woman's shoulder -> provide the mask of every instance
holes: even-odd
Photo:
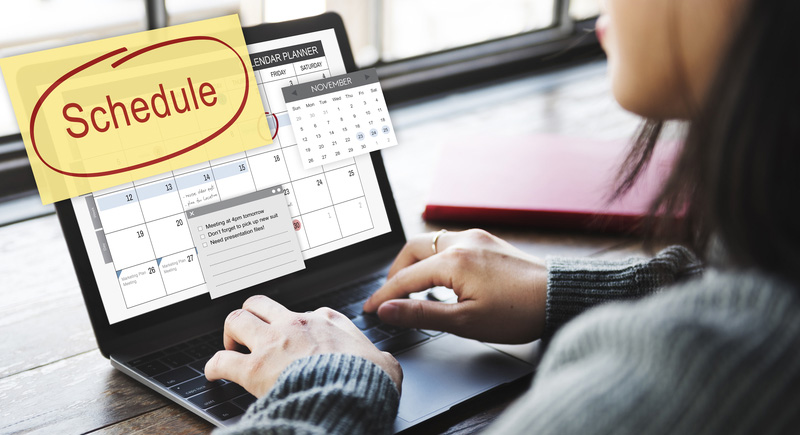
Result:
[[[762,325],[773,324],[800,323],[800,287],[773,275],[754,270],[730,270],[708,269],[701,277],[674,285],[651,298],[642,300],[640,307],[632,307],[631,315],[636,316],[637,312],[642,311],[650,314],[663,313],[655,318],[665,322],[676,316],[697,321],[726,320],[726,324],[739,318],[738,323],[745,318]]]
[[[800,288],[776,277],[756,271],[724,271],[709,269],[701,277],[677,284],[652,296],[638,301],[613,303],[598,307],[577,318],[555,336],[559,341],[588,334],[595,340],[599,339],[632,343],[642,339],[654,344],[661,340],[666,343],[680,341],[694,337],[705,342],[709,340],[777,340],[790,337],[793,341],[800,341]]]
[[[789,404],[800,401],[800,365],[796,354],[800,344],[800,300],[796,287],[777,278],[755,272],[724,272],[709,270],[700,278],[675,286],[660,293],[636,302],[611,303],[586,312],[559,330],[542,360],[534,387],[541,393],[556,385],[574,383],[593,404],[602,401],[606,407],[602,414],[609,418],[617,411],[621,422],[647,410],[656,410],[660,423],[653,423],[654,414],[642,415],[642,425],[667,423],[678,433],[730,433],[731,428],[758,428],[771,421],[797,418]]]

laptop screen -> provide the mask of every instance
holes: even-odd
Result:
[[[309,169],[303,167],[291,121],[281,89],[288,86],[346,73],[345,60],[334,28],[249,43],[248,48],[258,88],[270,125],[273,144],[75,198],[71,202],[80,233],[109,324],[114,324],[198,297],[210,298],[207,277],[197,255],[199,244],[205,244],[193,231],[205,232],[189,221],[187,213],[206,204],[219,203],[222,208],[238,202],[229,200],[258,192],[281,190],[293,224],[293,232],[304,260],[320,257],[389,232],[391,227],[373,160],[368,154]],[[235,280],[247,273],[248,268],[230,268],[228,278]]]

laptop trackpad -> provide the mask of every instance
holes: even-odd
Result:
[[[506,355],[479,342],[448,335],[396,356],[404,371],[404,379],[398,417],[412,423],[428,415],[448,410],[452,405],[502,384],[519,378],[533,371],[533,366]]]

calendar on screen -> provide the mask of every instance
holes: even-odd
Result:
[[[303,167],[300,141],[294,134],[298,129],[283,97],[282,88],[338,76],[346,71],[334,29],[252,43],[247,46],[269,128],[257,131],[264,137],[273,137],[270,144],[71,199],[108,318],[112,324],[204,294],[216,297],[302,268],[308,259],[327,254],[389,232],[391,228],[370,155],[353,156],[307,169]],[[240,135],[238,129],[225,134]]]
[[[375,68],[321,79],[283,88],[284,98],[291,117],[295,136],[298,144],[303,167],[307,169],[349,158],[396,145],[397,141]]]

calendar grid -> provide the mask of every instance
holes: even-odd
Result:
[[[151,240],[150,237],[150,233],[148,229],[147,233],[148,239],[150,239],[151,248],[152,250],[152,238]],[[140,207],[139,206],[139,210],[142,215],[142,219],[144,220],[144,214]],[[161,279],[162,286],[164,285],[163,283],[163,279],[164,278],[159,275],[160,280]],[[137,205],[138,203],[138,192],[134,191],[136,193]],[[165,287],[164,290],[164,296],[168,295],[167,294]],[[125,298],[126,308],[128,305],[127,298],[126,300]],[[124,299],[125,297],[125,292],[122,292],[123,296]],[[155,257],[155,252],[153,249],[153,254]],[[145,228],[146,226],[146,221],[145,223]],[[120,290],[122,290],[121,287]]]
[[[310,169],[360,155],[398,144],[394,133],[376,70],[373,68],[286,87],[282,90],[296,130],[297,137],[305,143],[300,152],[304,168]]]
[[[129,266],[126,268],[130,268],[144,265],[145,264],[152,262],[154,260],[148,260],[143,262]],[[186,251],[187,250],[182,250],[178,251],[172,252],[166,255],[163,256],[166,257],[174,255],[179,254]],[[206,283],[204,279],[203,284]]]
[[[122,288],[120,283],[120,289],[126,308],[131,308],[136,306],[159,298],[168,296],[170,294],[166,289],[164,281],[163,273],[159,267],[159,276],[164,294],[155,298],[149,299],[138,304],[130,305],[126,296],[126,292]],[[146,219],[139,200],[139,195],[134,182],[134,187],[133,191],[136,196],[136,202],[144,224],[150,244],[154,259],[156,254],[153,248],[153,242],[151,232],[148,225],[149,222]],[[127,267],[129,268],[139,266],[150,263],[154,260],[147,260],[147,261]],[[185,250],[165,255],[165,257],[178,254],[185,251]],[[171,177],[165,177],[163,178],[159,178],[158,181],[169,180]],[[166,216],[156,220],[166,219],[178,215],[173,215],[171,216]],[[197,285],[201,285],[205,283],[205,278],[203,282]],[[193,287],[190,287],[183,290],[187,290]],[[102,217],[100,219],[102,223]]]
[[[375,227],[370,227],[372,228],[365,228],[361,230],[350,235],[351,236],[359,234],[372,230]],[[322,244],[315,246],[318,247],[328,245],[334,243],[338,241],[339,240],[332,240],[327,242],[321,243]]]
[[[148,228],[147,234],[150,239],[151,246],[152,248],[153,243],[150,229],[149,229],[148,225],[150,222],[154,222],[158,220],[165,220],[169,218],[172,218],[176,216],[183,216],[182,212],[181,214],[177,214],[170,216],[166,216],[149,222],[145,220],[144,224],[146,228]],[[159,273],[159,277],[160,277],[164,292],[164,295],[158,297],[165,297],[170,294],[167,290],[164,281],[163,273],[160,267],[156,269],[158,269]],[[175,252],[162,256],[162,258],[180,254],[180,253],[188,251],[186,249]],[[129,266],[129,268],[144,265],[142,264],[152,263],[152,259],[144,262],[137,265]],[[142,213],[143,219],[144,221],[144,215],[142,210],[141,209],[141,204],[137,201],[139,208]],[[203,275],[202,282],[196,285],[205,284],[205,279]],[[126,293],[123,291],[121,286],[120,288],[124,298]],[[128,308],[130,308],[133,306],[128,306],[127,299],[126,299],[125,303]],[[160,180],[161,181],[170,179],[170,176]],[[194,287],[190,287],[179,291],[178,292],[190,289]],[[157,258],[155,251],[153,251],[154,258]],[[199,271],[202,276],[202,269],[199,269]],[[141,302],[146,303],[147,301]],[[138,200],[138,193],[137,198]],[[173,176],[174,178],[174,173]]]
[[[379,208],[373,217],[374,202],[380,201],[380,190],[374,180],[370,159],[349,159],[306,170],[302,164],[296,132],[281,90],[286,86],[341,74],[344,70],[332,32],[320,36],[337,57],[331,65],[319,38],[306,38],[304,43],[271,50],[283,52],[297,48],[312,55],[258,68],[254,64],[255,82],[269,117],[270,131],[261,131],[262,136],[276,134],[271,144],[132,182],[93,193],[89,215],[94,216],[97,245],[91,248],[93,267],[113,272],[97,277],[105,305],[115,297],[118,305],[108,317],[112,323],[201,293],[207,281],[197,260],[197,249],[210,238],[198,227],[191,228],[185,213],[189,210],[267,188],[282,187],[303,255],[316,256],[367,238],[364,233],[389,231],[388,220]],[[279,47],[280,41],[267,41],[247,47]],[[180,132],[159,131],[162,137],[179,137]],[[172,297],[181,292],[188,295]],[[290,39],[293,43],[304,38]]]
[[[358,195],[343,201],[334,201],[328,175],[331,171],[345,168],[345,166],[338,166],[331,170],[324,166],[310,174],[302,168],[294,174],[287,160],[286,155],[300,156],[299,145],[294,138],[298,132],[288,128],[292,123],[282,95],[282,88],[332,75],[319,40],[309,44],[317,49],[318,56],[306,57],[296,62],[279,62],[264,68],[256,68],[256,81],[262,96],[266,113],[274,114],[280,125],[276,136],[277,149],[289,177],[288,183],[291,216],[302,223],[298,232],[302,232],[301,245],[304,250],[314,246],[320,246],[328,242],[324,240],[312,243],[307,220],[309,215],[327,210],[333,217],[335,224],[329,231],[335,229],[338,234],[334,239],[341,239],[345,236],[337,206],[351,199],[362,198],[362,202],[366,203],[362,189]],[[324,180],[326,199],[321,206],[310,207],[303,203],[309,199],[291,197],[296,192],[299,186],[313,179]],[[256,149],[247,154],[263,154],[265,150]],[[367,207],[366,212],[370,227],[374,227]],[[355,161],[351,161],[350,166],[356,171]],[[276,53],[270,52],[270,56]]]
[[[164,216],[156,219],[147,220],[142,209],[137,188],[172,180],[173,183],[177,184],[176,177],[174,171],[170,171],[168,176],[156,176],[156,180],[148,180],[147,182],[137,185],[137,182],[133,182],[133,191],[136,195],[136,202],[144,224],[152,248],[154,244],[150,228],[150,224],[154,223],[160,220],[164,220],[178,216],[185,216],[186,206],[182,201],[180,202],[181,212],[176,214]],[[201,283],[172,292],[168,291],[164,279],[163,270],[158,266],[159,276],[164,294],[158,297],[149,299],[143,303],[193,288],[206,283],[206,281],[201,268],[196,269],[202,278]],[[125,269],[129,269],[151,263],[159,258],[164,258],[187,252],[194,248],[194,245],[191,248],[183,249],[160,256],[153,250],[153,258],[140,263],[127,266]],[[120,290],[127,308],[131,308],[139,304],[133,305],[129,305],[127,300],[126,293],[123,289],[120,282]],[[211,165],[209,162],[208,167],[211,179],[216,183],[216,179],[213,168],[220,165]],[[130,227],[120,229],[105,234],[110,234],[139,226],[138,224]],[[188,172],[183,175],[187,175],[197,172],[202,172],[206,168],[202,168],[195,171]],[[219,195],[220,201],[223,196]],[[235,159],[233,162],[239,161]],[[112,255],[112,263],[114,258]]]
[[[332,207],[335,217],[336,215],[336,220],[339,230],[340,236],[344,233],[341,227],[341,223],[336,212],[336,208]],[[325,179],[325,184],[328,191],[328,194],[332,196],[330,192],[330,189],[328,181],[327,176],[323,170],[323,176]]]
[[[364,205],[367,209],[368,216],[370,217],[370,230],[372,227],[373,229],[375,224],[372,218],[372,214],[369,207],[369,203],[365,200]],[[364,183],[363,182],[361,178],[361,175],[359,171],[356,171],[356,175],[358,178],[359,185],[360,184]]]

